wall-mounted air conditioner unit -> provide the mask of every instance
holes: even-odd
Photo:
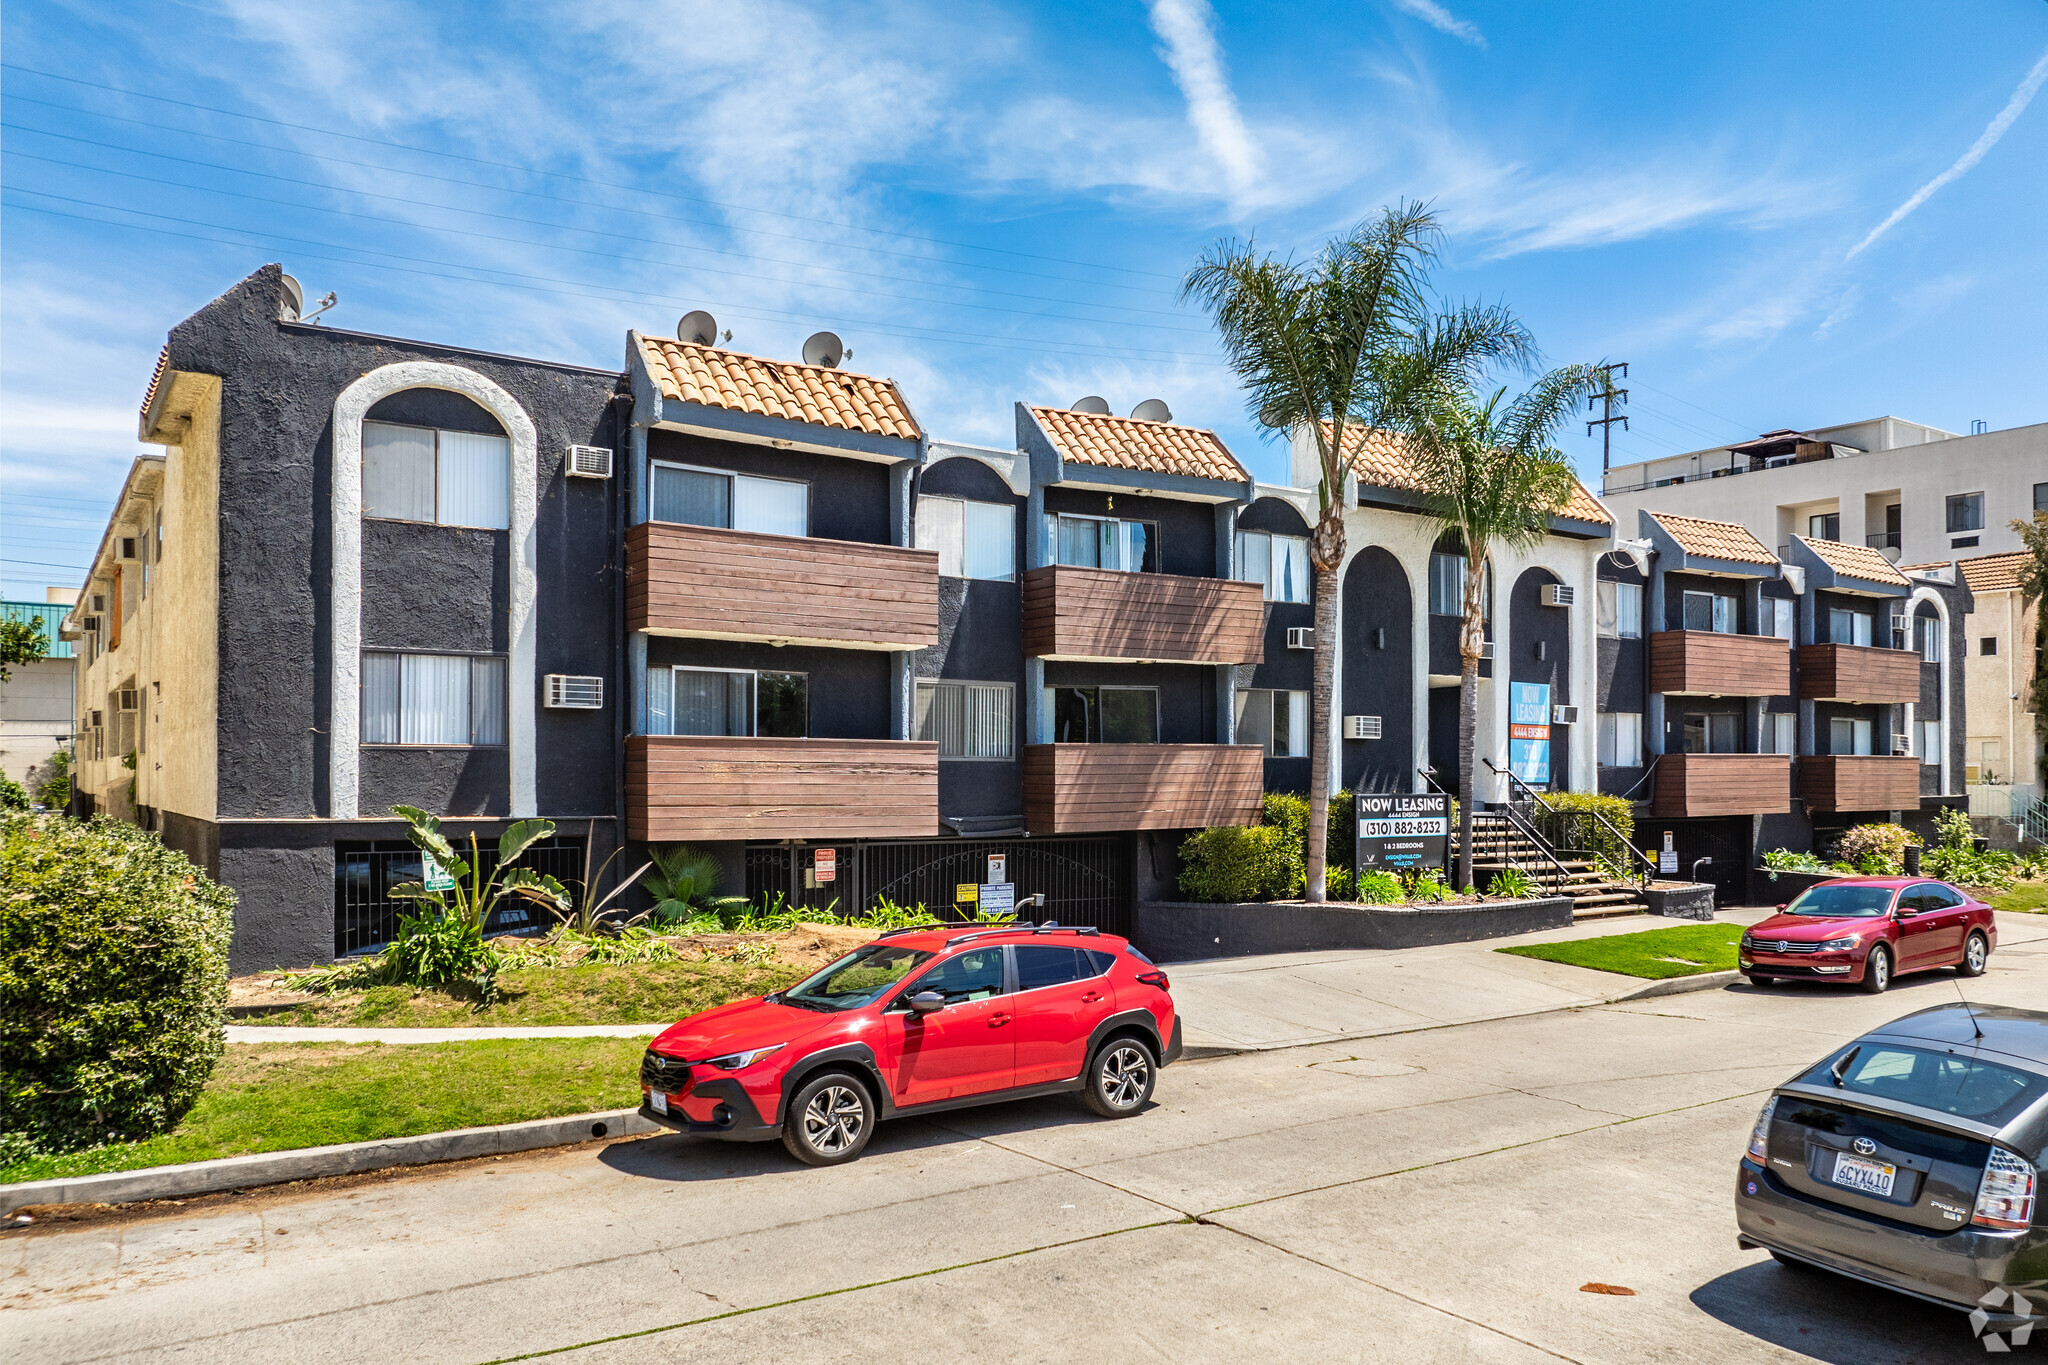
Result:
[[[545,674],[545,707],[553,709],[600,709],[603,704],[603,678],[599,676]]]
[[[1891,751],[1894,756],[1908,756],[1912,755],[1911,738],[1909,734],[1901,733],[1894,733],[1891,737]]]
[[[1376,740],[1382,738],[1382,717],[1377,715],[1350,715],[1343,718],[1343,737],[1348,740]]]
[[[1287,631],[1287,648],[1294,650],[1312,650],[1314,646],[1314,627],[1290,627]]]
[[[83,630],[89,633],[98,633],[102,628],[102,617],[95,615],[88,615],[83,618],[81,624]]]
[[[1577,723],[1578,706],[1574,705],[1555,705],[1552,709],[1552,725],[1572,725]]]
[[[1543,606],[1556,607],[1572,607],[1574,599],[1574,587],[1563,584],[1547,584],[1542,586],[1541,599]]]
[[[600,479],[612,478],[613,464],[613,451],[607,448],[584,445],[569,445],[565,470],[567,476]]]
[[[116,690],[116,709],[123,711],[134,711],[139,709],[139,689],[131,688],[124,688]]]
[[[1491,660],[1495,658],[1495,643],[1491,641],[1482,642],[1479,658],[1483,660]]]

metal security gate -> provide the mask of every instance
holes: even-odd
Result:
[[[815,851],[811,846],[749,845],[746,852],[747,896],[757,904],[779,892],[787,904],[845,914],[863,911],[883,898],[900,905],[921,905],[950,918],[956,885],[984,880],[988,855],[1003,854],[1019,900],[1042,893],[1046,904],[1026,912],[1031,919],[1055,919],[1064,924],[1089,925],[1127,936],[1132,926],[1132,868],[1128,836],[1076,837],[1035,839],[961,839],[833,844],[837,865],[834,882],[807,888],[805,875]]]
[[[390,899],[390,888],[422,879],[421,852],[404,840],[336,844],[334,953],[338,957],[379,948],[396,936],[399,914],[416,912],[414,902]],[[552,839],[535,844],[519,857],[517,865],[548,875],[570,888],[583,877],[584,845],[581,839]],[[486,927],[486,932],[506,932],[534,926],[546,916],[524,901],[510,898],[501,902]],[[487,876],[496,867],[495,834],[488,841],[479,836],[482,867]]]

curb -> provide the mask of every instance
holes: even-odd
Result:
[[[1606,1003],[1617,1003],[1721,988],[1741,980],[1742,972],[1734,970],[1726,970],[1664,979],[1627,993],[1610,998]]]
[[[156,1200],[364,1172],[391,1167],[428,1164],[666,1131],[633,1108],[491,1126],[82,1176],[0,1185],[0,1216],[30,1205],[111,1204]]]

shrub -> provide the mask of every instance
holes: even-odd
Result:
[[[71,798],[71,756],[68,750],[58,749],[41,768],[32,772],[32,799],[51,811],[61,811],[67,807]]]
[[[1375,905],[1393,905],[1401,903],[1405,898],[1404,888],[1398,877],[1382,870],[1372,870],[1359,875],[1357,879],[1357,899],[1360,903]]]
[[[1261,825],[1280,828],[1285,834],[1296,860],[1305,864],[1306,834],[1310,803],[1305,795],[1290,793],[1266,793],[1262,799]],[[1328,867],[1351,869],[1355,859],[1353,836],[1353,794],[1347,790],[1332,794],[1328,807],[1326,857]]]
[[[26,810],[30,804],[29,792],[20,783],[4,773],[0,773],[0,809],[11,810]]]
[[[1505,867],[1494,872],[1488,882],[1486,892],[1488,896],[1507,899],[1528,899],[1537,895],[1536,885],[1526,873],[1517,868]]]
[[[1630,849],[1634,826],[1632,805],[1626,798],[1589,792],[1546,793],[1544,799],[1551,809],[1538,805],[1532,810],[1536,828],[1553,847],[1592,853],[1623,865],[1634,861]],[[1605,826],[1595,816],[1605,818]]]
[[[1953,808],[1943,808],[1937,811],[1933,821],[1936,832],[1938,849],[1974,849],[1975,831],[1965,811]]]
[[[1193,900],[1207,902],[1244,902],[1286,896],[1301,880],[1299,864],[1289,857],[1284,832],[1279,828],[1265,825],[1252,827],[1226,826],[1208,828],[1191,835],[1180,848],[1182,868],[1178,882],[1183,893]]]
[[[1780,848],[1765,852],[1762,861],[1765,867],[1773,871],[1787,871],[1807,873],[1818,873],[1839,870],[1809,852],[1797,852]]]
[[[155,1135],[175,1124],[193,1104],[221,1054],[234,896],[153,835],[103,816],[84,823],[57,816],[0,814],[0,1123],[17,1149],[25,1143],[50,1152]]]
[[[1406,900],[1435,902],[1450,898],[1454,893],[1446,881],[1443,869],[1429,868],[1402,874],[1401,878]]]
[[[1874,823],[1853,827],[1842,836],[1835,849],[1836,857],[1866,875],[1897,875],[1903,871],[1904,848],[1914,841],[1910,833],[1898,824]]]

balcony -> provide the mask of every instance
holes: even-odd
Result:
[[[1790,645],[1782,638],[1686,630],[1656,632],[1650,635],[1650,690],[1658,693],[1727,696],[1788,696],[1791,690]]]
[[[1791,759],[1788,755],[1672,753],[1657,759],[1651,808],[1652,818],[1666,819],[1783,813],[1791,811]]]
[[[1799,697],[1806,700],[1884,704],[1917,702],[1920,697],[1920,655],[1911,651],[1836,644],[1802,645],[1799,650]]]
[[[627,741],[627,833],[632,840],[659,842],[797,838],[836,839],[934,836],[937,832],[938,745],[930,742],[704,736],[630,736]]]
[[[1920,758],[1913,756],[1836,755],[1802,757],[1799,761],[1799,794],[1811,811],[1861,811],[1918,810],[1920,803]]]
[[[1249,824],[1259,816],[1263,786],[1263,750],[1250,745],[1058,743],[1025,746],[1022,767],[1026,827],[1034,834],[1194,828],[1228,824]]]
[[[1056,660],[1220,664],[1254,663],[1263,661],[1264,595],[1259,584],[1215,579],[1049,565],[1026,572],[1021,583],[1024,653]]]
[[[1901,547],[1902,533],[1896,529],[1865,534],[1865,546],[1876,549],[1890,562],[1896,566],[1902,556]]]
[[[627,628],[672,636],[901,651],[930,647],[938,641],[938,561],[936,552],[881,545],[652,522],[631,527],[627,536]]]

